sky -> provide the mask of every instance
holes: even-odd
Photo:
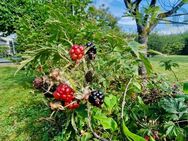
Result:
[[[118,22],[118,24],[125,32],[134,33],[136,32],[136,24],[133,18],[129,17],[125,17],[126,8],[123,2],[123,0],[93,0],[94,5],[97,7],[99,7],[104,4],[105,6],[109,8],[109,12],[113,15],[119,19]],[[172,24],[158,24],[156,28],[152,31],[161,34],[175,34],[182,33],[186,31],[188,31],[188,25]],[[168,10],[172,7],[170,6],[179,0],[168,0],[171,3],[167,3],[167,0],[158,0],[161,3],[157,3],[164,6],[160,8],[162,9],[160,10]],[[174,17],[170,20],[177,21],[182,21],[187,20],[188,23],[188,14],[187,16],[175,17]],[[188,13],[188,4],[186,4],[180,9],[178,13]],[[147,1],[150,1],[148,0],[143,0],[143,5],[147,4]],[[165,3],[162,2],[166,1],[165,2]]]

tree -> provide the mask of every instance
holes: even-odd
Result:
[[[138,37],[137,41],[144,46],[144,51],[146,56],[147,54],[147,50],[148,36],[155,27],[156,27],[158,23],[162,20],[169,21],[165,19],[171,16],[179,10],[182,6],[188,2],[187,0],[176,0],[172,5],[172,2],[164,0],[166,1],[162,2],[166,4],[169,3],[170,3],[171,8],[167,9],[164,9],[163,7],[164,12],[160,12],[163,6],[161,5],[159,0],[150,0],[147,2],[143,0],[124,0],[125,5],[128,10],[128,14],[134,18],[136,22]],[[145,76],[146,74],[146,70],[144,66],[142,64],[139,68],[139,71],[140,75]]]
[[[100,25],[106,25],[111,28],[113,29],[114,28],[118,29],[116,28],[118,28],[117,23],[117,18],[116,18],[112,15],[110,14],[108,10],[110,9],[102,7],[98,8],[98,9],[93,6],[89,8],[88,15],[92,18],[96,20],[100,21]]]
[[[182,51],[185,45],[185,38],[183,33],[183,36],[177,35],[164,35],[150,34],[150,35],[148,39],[148,49],[152,49],[158,51],[162,53],[169,54],[182,54],[183,51]]]
[[[4,32],[6,36],[16,32],[15,29],[16,31],[17,24],[20,18],[26,15],[30,15],[30,18],[31,16],[33,20],[38,21],[43,21],[43,20],[40,16],[42,13],[42,11],[44,16],[44,12],[46,13],[44,4],[47,3],[51,3],[46,0],[37,0],[33,1],[27,0],[1,0],[0,3],[0,32]],[[44,17],[43,15],[42,17]]]

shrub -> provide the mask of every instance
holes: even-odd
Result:
[[[156,50],[163,53],[168,54],[181,54],[184,47],[184,38],[183,40],[182,36],[176,35],[161,35],[153,34],[149,36],[149,37],[148,47],[151,49]]]

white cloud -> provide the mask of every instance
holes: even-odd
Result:
[[[135,26],[136,24],[135,20],[133,18],[129,17],[122,17],[118,22],[119,25],[123,26],[130,25],[128,26],[132,25],[130,26]]]
[[[159,34],[166,34],[164,35],[175,34],[183,33],[187,31],[188,31],[188,25],[180,26],[174,26],[170,25],[172,26],[169,25],[168,27],[161,29],[158,31],[157,32]],[[157,29],[154,31],[155,33]]]

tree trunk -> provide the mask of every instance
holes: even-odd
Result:
[[[138,73],[141,77],[142,81],[142,93],[144,96],[147,92],[147,72],[144,64],[141,62],[139,65],[138,69]],[[144,30],[140,31],[142,32],[138,31],[138,41],[144,48],[143,50],[146,57],[147,57],[147,53],[148,49],[147,45],[148,41],[148,35]]]
[[[140,32],[142,33],[140,33],[139,31],[138,36],[138,43],[139,43],[145,48],[143,50],[146,57],[147,57],[147,53],[148,49],[147,45],[148,41],[148,35],[145,33]],[[139,67],[138,74],[143,77],[146,77],[147,73],[146,69],[143,63],[140,63]]]

